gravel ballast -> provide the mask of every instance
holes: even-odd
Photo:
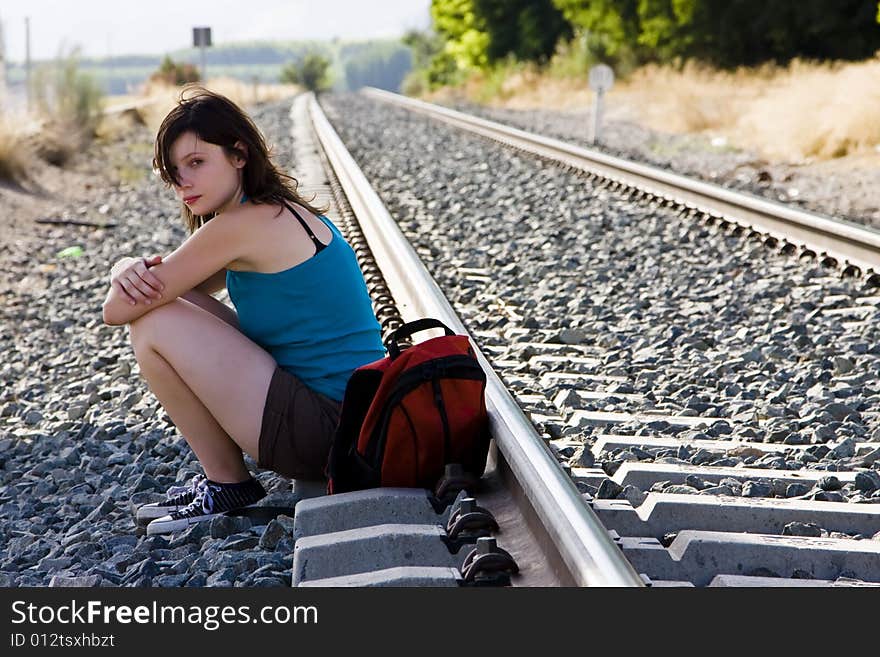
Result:
[[[525,130],[552,137],[627,159],[651,165],[683,175],[794,206],[798,208],[880,229],[880,169],[866,158],[861,166],[855,161],[849,164],[834,161],[801,163],[774,162],[746,149],[735,148],[716,136],[696,134],[684,135],[659,132],[630,121],[607,119],[603,122],[601,141],[594,145],[587,138],[592,119],[590,109],[559,111],[542,109],[522,110],[495,108],[463,102],[450,103],[452,108]]]

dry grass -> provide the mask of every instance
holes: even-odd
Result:
[[[8,120],[1,120],[0,125],[0,180],[17,184],[25,183],[28,178],[28,169],[33,157],[33,151],[20,127],[14,125]]]
[[[210,79],[203,86],[208,89],[224,95],[243,107],[278,100],[292,96],[302,91],[299,86],[286,84],[253,84],[226,77]],[[158,83],[147,83],[142,93],[134,96],[122,97],[114,97],[113,104],[122,104],[126,102],[151,101],[149,105],[142,107],[138,111],[143,121],[152,132],[156,132],[166,114],[172,109],[180,96],[182,87]]]
[[[751,148],[770,158],[789,161],[824,160],[872,152],[880,143],[880,58],[856,63],[807,63],[795,61],[788,66],[722,72],[691,66],[679,71],[654,67],[639,69],[612,98],[640,108],[640,118],[651,127],[674,132],[707,133],[725,137],[729,143]]]
[[[627,80],[619,81],[607,96],[606,117],[614,119],[634,120],[663,132],[703,134],[710,137],[723,137],[729,145],[753,149],[769,159],[795,162],[875,155],[880,147],[880,57],[856,63],[808,63],[796,61],[785,67],[770,66],[726,72],[688,63],[684,68],[648,66],[636,70]],[[438,100],[462,97],[496,106],[519,109],[545,108],[568,110],[589,108],[594,99],[583,78],[563,78],[526,69],[508,71],[503,80],[477,74],[458,90],[443,89],[430,95]]]
[[[46,123],[33,140],[36,154],[43,160],[55,166],[62,167],[79,151],[87,146],[89,138],[81,129],[74,125],[58,123]]]

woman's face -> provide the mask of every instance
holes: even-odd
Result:
[[[177,195],[188,207],[194,215],[208,215],[215,212],[219,212],[238,203],[241,192],[241,173],[246,161],[238,156],[229,158],[221,146],[203,141],[193,132],[186,132],[179,136],[171,146],[170,152],[173,169],[172,173],[176,174],[176,182],[173,186]]]

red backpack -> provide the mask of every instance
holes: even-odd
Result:
[[[485,402],[486,375],[480,366],[466,336],[457,335],[437,319],[422,319],[404,325],[394,331],[385,343],[389,356],[356,369],[346,387],[339,422],[327,465],[330,494],[375,487],[412,487],[434,489],[443,476],[446,464],[459,464],[467,474],[479,479],[485,469],[489,444],[488,418]],[[431,328],[443,328],[446,334],[400,350],[399,342],[417,332]]]

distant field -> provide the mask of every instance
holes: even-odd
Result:
[[[209,78],[225,77],[238,79],[251,84],[256,77],[261,83],[275,83],[280,80],[281,70],[286,64],[296,61],[306,53],[316,51],[331,60],[331,74],[335,88],[342,90],[368,84],[391,90],[397,90],[406,73],[411,69],[410,49],[395,39],[365,41],[303,42],[276,42],[234,43],[216,46],[206,50],[207,74]],[[160,65],[163,56],[126,55],[108,58],[79,60],[79,68],[93,76],[108,94],[121,95],[134,93]],[[7,66],[7,81],[14,88],[24,85],[25,71],[21,62],[10,62]],[[201,56],[198,50],[186,49],[168,54],[173,60],[201,66]],[[51,65],[51,62],[35,62],[33,66]]]
[[[158,67],[158,59],[155,66],[96,66],[82,65],[81,70],[92,75],[101,86],[111,95],[121,95],[134,93],[139,86],[143,84]],[[273,83],[278,82],[282,65],[278,64],[270,65],[224,65],[208,66],[208,77],[231,77],[250,82],[255,78],[264,83]],[[11,69],[7,77],[8,82],[12,85],[24,85],[24,70],[16,67]]]

